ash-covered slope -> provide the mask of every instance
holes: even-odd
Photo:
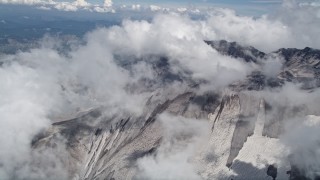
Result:
[[[151,92],[141,114],[122,113],[111,117],[104,113],[109,110],[105,107],[98,107],[81,113],[73,118],[53,123],[51,129],[36,137],[33,142],[33,148],[49,148],[64,144],[69,155],[66,161],[70,179],[112,179],[116,180],[129,179],[262,179],[301,179],[307,176],[305,167],[298,165],[288,157],[292,155],[279,138],[285,131],[285,122],[294,117],[304,117],[311,114],[320,115],[306,104],[287,104],[280,99],[275,99],[265,93],[265,89],[271,90],[286,86],[287,82],[303,83],[302,89],[311,89],[315,91],[318,86],[318,67],[320,63],[320,51],[307,48],[302,50],[294,49],[284,49],[268,54],[263,53],[252,47],[245,47],[235,43],[205,41],[223,55],[242,59],[246,62],[255,64],[258,68],[244,79],[232,84],[226,89],[220,90],[202,91],[200,87],[205,82],[194,80],[189,76],[188,72],[173,72],[166,57],[154,57],[153,68],[162,83],[163,87],[152,81],[144,80],[130,87],[135,91],[146,91]],[[278,74],[272,77],[265,75],[263,71],[264,61],[271,57],[276,56],[284,60],[283,66]],[[175,82],[185,82],[189,85],[185,90],[175,91],[166,88]],[[182,166],[182,173],[175,167]],[[124,67],[130,69],[130,65],[125,63]],[[183,123],[182,128],[176,123]],[[143,58],[136,61],[143,61]]]
[[[78,171],[73,174],[81,179],[130,179],[135,178],[137,170],[135,163],[140,158],[154,154],[161,143],[163,134],[163,130],[161,123],[156,120],[159,115],[165,111],[176,116],[183,116],[198,119],[207,117],[210,109],[215,109],[219,103],[219,97],[214,94],[207,94],[202,96],[198,96],[191,92],[186,92],[166,101],[162,102],[158,102],[155,97],[151,97],[146,103],[146,107],[144,113],[138,117],[128,115],[116,117],[102,121],[98,124],[92,125],[90,119],[96,119],[96,121],[105,118],[101,112],[104,109],[97,109],[89,111],[85,115],[69,120],[58,122],[53,124],[53,130],[44,136],[35,140],[34,147],[55,143],[60,134],[67,139],[67,148],[70,154],[72,165],[69,167],[78,167]],[[195,106],[199,108],[190,107]]]

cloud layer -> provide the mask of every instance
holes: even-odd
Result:
[[[159,118],[164,129],[164,136],[161,144],[157,151],[156,156],[147,156],[140,159],[137,162],[140,173],[137,177],[137,179],[149,179],[153,180],[158,179],[166,179],[170,180],[179,179],[189,179],[198,180],[203,179],[197,173],[192,162],[192,158],[196,153],[198,149],[196,148],[204,144],[208,141],[209,129],[207,128],[209,125],[208,121],[204,120],[194,119],[189,119],[182,117],[178,117],[167,114],[162,114]]]
[[[64,151],[63,146],[56,149],[50,158],[44,153],[32,151],[30,144],[34,136],[42,130],[48,128],[53,121],[51,117],[94,107],[103,107],[107,109],[104,113],[110,116],[124,112],[137,115],[141,113],[143,105],[151,94],[148,88],[138,91],[132,87],[142,85],[149,80],[160,86],[173,86],[174,83],[168,85],[159,80],[156,71],[154,73],[152,56],[167,58],[170,65],[169,71],[191,79],[196,82],[206,82],[211,90],[223,89],[232,82],[243,79],[256,68],[253,64],[246,64],[238,59],[220,54],[204,42],[204,40],[222,40],[236,41],[241,44],[254,46],[264,51],[269,52],[284,47],[298,47],[311,46],[315,48],[320,48],[320,38],[317,34],[319,24],[319,9],[314,6],[297,6],[291,3],[285,3],[283,9],[275,15],[256,18],[236,15],[234,11],[226,9],[217,9],[209,12],[203,19],[193,19],[188,14],[174,13],[166,13],[157,15],[150,21],[144,21],[124,20],[122,25],[108,28],[99,28],[87,34],[84,39],[84,43],[80,43],[64,54],[55,47],[63,47],[57,39],[44,37],[41,47],[11,55],[1,56],[0,76],[1,87],[0,92],[3,96],[0,101],[0,130],[3,134],[0,138],[0,144],[4,146],[0,151],[0,177],[18,179],[22,177],[33,179],[40,179],[46,176],[56,179],[67,179],[61,160],[54,155]],[[141,176],[148,179],[154,177],[154,170],[158,170],[174,179],[178,177],[184,178],[191,177],[198,178],[189,160],[198,142],[206,136],[206,122],[176,117],[164,114],[160,118],[167,130],[167,139],[162,145],[157,156],[143,159],[138,163],[140,170],[144,172]],[[305,98],[306,93],[295,86],[288,84],[276,92],[270,91],[263,92],[263,97],[268,100],[289,104],[293,106],[309,104],[311,110],[312,101],[319,97],[318,91],[311,93]],[[102,11],[112,5],[112,1],[105,1],[103,6],[92,5],[83,0],[79,0],[71,3],[40,2],[36,1],[17,1],[17,3],[32,4],[47,4],[58,9],[76,10],[80,7],[84,9],[96,8]],[[275,58],[267,61],[264,72],[268,76],[274,75],[282,64],[281,60]],[[175,146],[167,146],[169,142],[182,134],[191,135],[188,143],[182,144],[182,151],[177,143],[179,155]],[[173,129],[165,123],[172,120],[178,128]],[[288,146],[294,150],[300,147],[290,146],[291,139],[287,138]],[[179,88],[188,86],[187,82],[179,82]],[[181,163],[174,167],[168,166],[177,160]],[[298,19],[291,19],[296,13]],[[188,174],[181,172],[188,168]],[[198,127],[196,131],[192,131],[194,126]],[[52,176],[51,174],[61,175],[61,177]],[[303,134],[305,130],[296,130]],[[36,159],[42,160],[37,165]],[[43,167],[53,167],[44,170]]]
[[[109,28],[100,28],[86,35],[84,44],[77,44],[71,51],[64,53],[58,51],[62,46],[58,40],[46,37],[41,41],[42,47],[1,57],[2,65],[0,69],[2,85],[0,91],[4,96],[0,101],[1,123],[0,129],[3,135],[0,141],[5,147],[1,149],[0,158],[0,169],[2,177],[9,178],[13,176],[17,179],[21,177],[40,178],[48,172],[40,168],[48,166],[53,161],[54,166],[60,163],[59,158],[53,158],[36,167],[41,174],[34,174],[32,169],[28,169],[35,159],[30,145],[33,137],[42,130],[48,128],[52,122],[50,118],[72,113],[94,107],[103,107],[107,110],[104,115],[111,116],[123,112],[140,115],[144,102],[152,95],[147,91],[135,92],[132,85],[142,83],[148,79],[163,86],[161,81],[152,69],[152,59],[148,60],[147,57],[153,56],[158,57],[167,57],[173,73],[180,73],[184,76],[191,76],[193,80],[208,81],[217,88],[222,87],[234,81],[245,77],[251,68],[245,66],[241,61],[220,54],[203,41],[205,27],[202,22],[194,21],[187,17],[176,14],[156,16],[152,22],[142,21],[124,21],[122,25]],[[61,175],[65,174],[64,168],[60,168],[61,172],[56,174]],[[130,66],[122,66],[123,61]],[[139,61],[142,57],[146,61]],[[43,156],[40,152],[37,156]]]
[[[76,0],[72,2],[68,1],[64,1],[44,0],[0,0],[0,4],[13,4],[32,5],[37,7],[40,9],[46,10],[55,9],[65,11],[72,11],[85,10],[99,12],[115,12],[112,8],[112,4],[113,4],[111,0],[105,0],[102,4],[93,4],[89,3],[85,0]]]

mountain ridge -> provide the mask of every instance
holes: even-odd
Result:
[[[173,92],[170,97],[166,97],[166,93],[154,92],[145,103],[144,112],[140,115],[125,114],[114,117],[107,117],[102,113],[108,109],[99,108],[89,111],[70,119],[58,122],[52,124],[52,129],[33,140],[33,148],[49,147],[54,144],[59,145],[61,136],[66,139],[67,150],[70,154],[69,165],[70,178],[85,179],[149,179],[140,173],[139,163],[145,158],[158,158],[162,153],[162,147],[166,145],[165,135],[165,125],[170,119],[163,118],[165,113],[172,118],[180,118],[193,119],[200,122],[207,122],[209,134],[207,142],[198,147],[194,156],[189,157],[199,176],[204,179],[289,179],[294,180],[302,177],[307,178],[303,173],[304,169],[297,168],[295,162],[282,162],[282,159],[274,157],[283,156],[286,152],[279,139],[284,130],[284,121],[295,113],[303,116],[314,112],[308,112],[294,106],[283,107],[275,102],[251,92],[260,92],[268,88],[278,88],[284,86],[287,82],[304,83],[301,87],[303,91],[318,88],[320,78],[317,67],[320,63],[320,51],[308,48],[300,49],[281,49],[270,54],[266,54],[252,47],[244,47],[234,42],[230,43],[226,41],[204,41],[220,53],[236,58],[242,59],[247,63],[252,63],[260,65],[270,56],[278,55],[285,60],[283,67],[277,76],[271,78],[264,75],[262,70],[254,71],[244,80],[230,85],[228,90],[212,92],[198,93],[198,86],[190,86],[183,92]],[[157,58],[153,67],[159,77],[169,84],[175,81],[189,81],[187,77],[182,77],[178,74],[172,74],[168,62],[164,57]],[[172,137],[185,148],[197,134],[193,132],[186,132],[182,131],[177,137]],[[254,147],[258,144],[270,146],[268,148]],[[314,78],[317,83],[310,83]]]

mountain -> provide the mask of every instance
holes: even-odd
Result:
[[[319,74],[320,72],[319,67],[320,69],[320,50],[313,49],[308,47],[305,48],[301,50],[297,49],[281,49],[275,52],[284,58],[285,59],[284,70],[281,74],[282,77],[288,81],[301,82],[305,83],[305,88],[308,88],[319,87],[320,83],[319,78],[320,78]]]
[[[303,117],[311,114],[320,115],[317,111],[308,108],[304,105],[292,105],[283,103],[279,100],[257,94],[266,90],[275,90],[285,86],[287,82],[302,83],[301,90],[308,93],[319,87],[319,80],[320,50],[308,48],[302,49],[283,49],[267,54],[252,47],[243,46],[235,42],[222,41],[204,41],[223,55],[237,58],[248,64],[253,64],[258,68],[248,75],[246,79],[233,83],[226,89],[199,93],[199,85],[206,82],[197,81],[188,76],[188,72],[175,72],[170,69],[170,64],[167,57],[150,56],[145,58],[152,59],[152,67],[161,81],[161,85],[146,80],[130,87],[137,91],[152,91],[151,95],[146,101],[141,114],[123,113],[110,117],[105,114],[106,107],[96,107],[78,113],[71,118],[62,118],[55,121],[50,129],[43,132],[35,137],[32,143],[33,149],[54,148],[62,144],[67,148],[67,158],[63,160],[68,168],[70,179],[111,179],[115,180],[128,179],[175,179],[175,177],[166,177],[155,169],[153,178],[143,171],[152,167],[153,163],[160,164],[165,161],[164,167],[168,168],[175,163],[180,163],[177,155],[189,154],[181,160],[188,165],[192,165],[196,171],[189,179],[289,179],[293,180],[302,179],[311,179],[307,169],[294,160],[297,154],[288,153],[280,138],[285,130],[285,122],[289,119],[295,117]],[[275,56],[283,60],[283,66],[278,74],[272,77],[265,75],[263,71],[264,62]],[[184,92],[172,92],[163,85],[183,81],[190,85]],[[172,119],[182,119],[186,128],[180,130]],[[194,143],[197,138],[202,142],[189,152],[189,145]],[[169,126],[175,133],[169,134],[166,130]],[[195,123],[188,124],[188,119],[196,119]],[[122,66],[129,69],[131,65],[123,63]],[[188,171],[187,166],[183,166],[182,171]],[[203,122],[206,126],[197,126]],[[136,62],[143,61],[143,59],[136,59]]]
[[[221,53],[221,54],[230,56],[236,58],[240,58],[246,61],[247,62],[258,62],[258,58],[259,59],[263,58],[267,55],[263,52],[262,52],[255,48],[250,46],[242,46],[235,42],[228,42],[224,40],[219,40],[221,41],[205,41],[206,43]]]

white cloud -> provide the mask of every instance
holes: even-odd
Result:
[[[59,3],[56,3],[54,6],[55,9],[67,11],[77,11],[78,9],[79,8],[75,5],[67,2],[63,2]]]
[[[134,4],[131,6],[132,10],[137,10],[137,11],[141,10],[141,5],[139,4]]]
[[[104,2],[103,6],[106,7],[111,7],[113,3],[112,0],[104,0]]]
[[[84,0],[77,0],[72,3],[76,6],[82,7],[86,6],[90,6],[90,3],[89,3]]]
[[[162,9],[160,6],[152,5],[149,6],[151,11],[158,11]]]
[[[256,0],[254,1],[250,1],[253,3],[257,3],[268,4],[272,3],[270,4],[276,3],[276,4],[280,3],[278,4],[282,3],[282,0]]]
[[[0,101],[0,130],[2,134],[0,138],[0,142],[2,145],[0,152],[0,176],[4,179],[21,179],[22,177],[29,178],[41,178],[30,174],[20,175],[33,162],[33,154],[30,148],[32,138],[42,129],[50,127],[50,121],[47,116],[56,106],[60,106],[56,103],[61,99],[59,93],[59,85],[54,83],[52,78],[47,76],[43,77],[36,69],[12,61],[11,64],[4,68],[0,68],[0,72],[1,76],[0,81],[2,85],[0,89],[0,92],[3,96]],[[37,166],[45,166],[52,171],[55,171],[55,164],[58,163],[58,158],[56,162],[54,157],[49,159],[49,156],[45,155],[48,161],[52,161],[52,165],[46,163],[44,164],[39,163]],[[43,51],[36,56],[40,58],[47,52],[48,57],[55,58],[56,54],[49,51]],[[61,178],[65,175],[64,170],[59,169],[54,176],[50,178]],[[16,58],[21,58],[25,55],[16,55]],[[44,174],[49,173],[43,170]]]
[[[138,160],[137,164],[140,171],[141,171],[137,178],[140,179],[149,179],[154,180],[165,179],[172,180],[177,179],[198,180],[203,179],[197,173],[192,162],[192,159],[199,148],[199,146],[204,145],[208,139],[209,130],[208,128],[208,121],[202,120],[189,119],[182,117],[177,117],[172,115],[166,114],[162,114],[159,118],[164,130],[164,136],[160,146],[157,151],[155,156],[150,156],[144,157]]]
[[[43,41],[43,47],[31,50],[31,51],[9,56],[2,56],[1,60],[6,62],[0,69],[0,81],[1,83],[0,92],[4,97],[0,101],[0,130],[3,136],[0,137],[0,142],[3,146],[0,151],[0,176],[4,179],[41,179],[45,178],[52,179],[67,179],[66,175],[66,171],[62,165],[59,158],[64,159],[63,154],[64,150],[58,149],[59,152],[37,153],[31,149],[31,141],[39,131],[49,128],[52,122],[48,117],[55,116],[62,114],[71,114],[78,109],[86,109],[90,107],[103,106],[109,110],[104,113],[111,115],[122,110],[128,110],[132,113],[139,113],[141,109],[145,97],[143,93],[135,95],[126,92],[126,85],[133,82],[135,77],[131,77],[129,72],[117,66],[114,62],[111,53],[105,49],[107,47],[88,39],[88,45],[79,47],[79,49],[71,52],[69,58],[60,55],[53,47],[60,46],[58,42],[50,38]],[[58,158],[53,154],[58,153]]]
[[[283,47],[290,47],[303,48],[307,46],[320,49],[320,39],[318,35],[317,37],[318,32],[318,28],[320,25],[320,7],[309,5],[299,6],[300,1],[292,1],[286,0],[288,1],[284,1],[284,6],[274,15],[269,16],[271,21],[277,20],[282,22],[291,34],[292,35],[288,37],[292,40],[291,41],[287,40],[287,44]]]
[[[103,4],[104,5],[92,4],[89,3],[85,0],[76,0],[72,2],[66,1],[43,0],[42,0],[0,0],[0,4],[14,4],[33,5],[37,7],[37,8],[46,10],[55,9],[65,11],[71,11],[86,10],[100,12],[112,12],[115,10],[113,9],[112,8],[112,0],[105,0]]]
[[[269,57],[263,61],[262,60],[263,65],[263,69],[262,70],[263,74],[269,77],[277,77],[278,75],[282,70],[284,62],[284,59],[280,58],[282,57],[275,56],[271,56]]]
[[[215,83],[218,86],[223,86],[235,80],[245,77],[250,70],[250,68],[239,61],[226,56],[223,56],[214,50],[203,41],[205,38],[204,32],[206,28],[202,22],[194,21],[190,20],[187,16],[181,16],[177,14],[171,14],[169,15],[160,15],[155,17],[152,23],[149,23],[145,21],[124,21],[123,28],[116,27],[106,31],[106,38],[115,52],[123,53],[131,55],[135,55],[139,57],[144,54],[152,54],[167,55],[172,62],[178,61],[180,65],[181,70],[191,70],[193,73],[193,77],[197,79],[205,79]],[[101,32],[105,31],[102,28]],[[98,41],[102,40],[96,39]]]
[[[319,139],[320,120],[319,113],[320,92],[319,88],[311,91],[301,89],[300,85],[286,82],[286,83],[282,88],[267,89],[263,91],[255,92],[251,92],[249,93],[265,100],[269,107],[266,113],[266,115],[277,123],[281,124],[279,129],[280,137],[279,136],[280,142],[288,152],[289,156],[283,154],[277,158],[284,162],[284,164],[289,163],[297,168],[305,175],[312,179],[320,174],[319,173],[320,164]]]
[[[176,9],[178,10],[176,11],[181,12],[186,12],[188,9],[184,7],[181,7]]]
[[[279,48],[289,46],[292,37],[290,29],[285,26],[281,21],[275,20],[270,20],[265,16],[256,19],[252,17],[238,16],[231,10],[226,10],[224,9],[215,11],[208,20],[208,32],[214,32],[213,36],[208,39],[222,39],[230,41],[235,41],[246,45],[250,45],[267,52],[275,50]]]
[[[7,4],[26,4],[30,5],[35,4],[44,4],[49,2],[51,1],[36,0],[1,0],[0,3]]]
[[[38,9],[45,10],[51,10],[51,8],[49,7],[44,6],[41,6],[37,7]]]
[[[283,143],[287,146],[290,151],[291,155],[289,159],[293,165],[294,165],[302,171],[303,171],[308,178],[313,179],[319,175],[320,161],[319,141],[320,117],[311,115],[310,115],[303,119],[292,120],[290,125],[288,125],[286,133],[283,135],[282,139]]]

